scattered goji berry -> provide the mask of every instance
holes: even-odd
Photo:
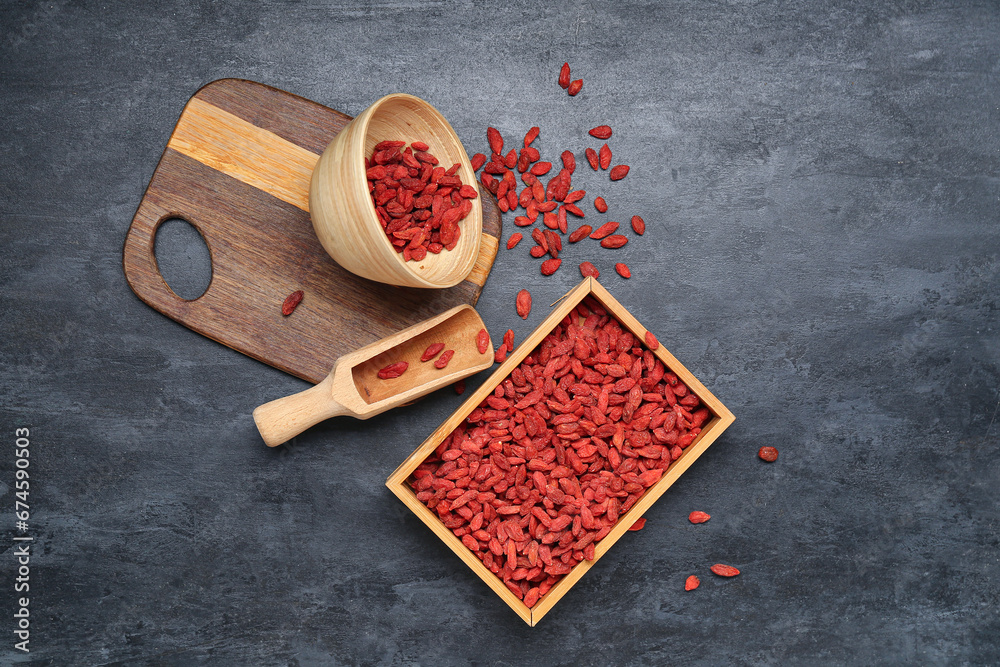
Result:
[[[377,375],[381,379],[392,379],[400,377],[408,368],[408,362],[403,361],[390,364],[378,371]]]
[[[634,215],[631,219],[631,225],[634,232],[638,235],[643,235],[645,231],[645,223],[643,219],[638,215]]]
[[[522,240],[523,236],[521,233],[517,232],[512,234],[507,243],[507,249],[512,249],[517,246],[520,241]]]
[[[598,139],[605,140],[609,139],[612,135],[612,128],[607,125],[600,125],[590,130],[589,133],[592,136]]]
[[[629,170],[629,165],[617,165],[611,169],[609,176],[611,181],[617,181],[623,179],[628,174]]]
[[[591,233],[592,227],[589,225],[584,224],[569,235],[568,240],[571,243],[576,243],[585,238]]]
[[[301,302],[304,296],[304,292],[301,290],[297,290],[288,295],[283,302],[281,310],[283,316],[287,316],[291,315]]]
[[[529,147],[530,144],[538,137],[540,132],[540,127],[534,126],[526,133],[523,143],[524,147]]]
[[[585,149],[585,155],[590,165],[595,171],[599,169],[599,156],[597,152],[593,149],[589,147]]]
[[[572,81],[569,85],[567,91],[570,96],[575,96],[581,91],[583,83],[582,79],[578,79]]]
[[[720,564],[715,564],[710,569],[714,574],[725,577],[732,577],[740,574],[740,571],[736,568],[728,565]]]
[[[605,200],[601,197],[596,197],[594,201],[594,205],[597,211],[601,213],[607,212],[608,206]]]
[[[421,357],[421,362],[426,362],[436,357],[444,348],[444,343],[434,343],[428,346]]]
[[[643,529],[646,523],[645,517],[637,519],[634,524],[628,528],[628,531],[638,531]]]
[[[647,347],[651,350],[655,351],[659,346],[658,340],[654,334],[650,331],[646,331],[644,338]]]
[[[585,277],[599,278],[600,273],[594,265],[590,261],[585,261],[580,264],[579,269],[582,276]]]
[[[689,591],[694,590],[699,587],[700,583],[700,579],[695,575],[691,575],[686,579],[685,584],[685,591]]]
[[[455,351],[450,349],[444,351],[440,356],[434,363],[435,368],[440,369],[445,368],[453,356]]]
[[[771,446],[764,446],[759,449],[758,454],[759,458],[767,462],[774,462],[778,457],[778,450]]]
[[[485,354],[489,348],[490,344],[490,340],[489,335],[486,329],[482,328],[477,334],[476,341],[479,354]]]
[[[616,263],[615,268],[616,272],[622,277],[627,279],[631,277],[631,273],[629,268],[626,264],[622,263]]]
[[[601,246],[605,248],[616,249],[621,247],[627,244],[628,238],[623,235],[618,234],[614,234],[601,240]]]
[[[567,89],[570,84],[570,67],[568,63],[564,63],[560,69],[560,73],[558,79],[558,83],[562,88]]]
[[[699,524],[707,522],[711,517],[710,515],[704,512],[700,511],[694,511],[689,514],[689,519],[690,523],[695,524]]]
[[[609,236],[619,229],[619,223],[614,221],[609,221],[599,227],[590,234],[590,238],[597,240],[603,239]]]
[[[609,169],[612,158],[612,153],[607,143],[602,145],[599,152],[600,169]]]
[[[554,274],[561,264],[562,260],[557,258],[551,258],[541,263],[541,275],[548,276]]]
[[[496,129],[492,127],[487,127],[487,136],[488,142],[493,153],[498,156],[503,154],[504,141],[500,132]],[[494,160],[498,160],[500,159],[495,157]]]
[[[530,292],[526,289],[523,289],[518,292],[516,299],[516,310],[518,315],[522,317],[522,319],[526,319],[530,313],[532,304],[532,300]]]

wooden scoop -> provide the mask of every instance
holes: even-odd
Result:
[[[253,417],[266,444],[272,447],[283,443],[319,422],[334,416],[348,415],[361,419],[366,419],[413,400],[489,367],[494,363],[492,341],[484,353],[478,353],[477,333],[485,327],[478,313],[470,305],[459,305],[443,313],[339,358],[328,376],[318,384],[302,392],[264,404],[254,410]],[[433,360],[422,362],[421,357],[427,348],[434,343],[444,343],[444,350],[454,350],[454,355],[444,369],[435,368]],[[387,366],[400,361],[408,362],[408,368],[399,378],[380,379],[377,372]]]

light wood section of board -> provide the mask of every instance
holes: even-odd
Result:
[[[309,188],[313,169],[319,159],[318,155],[198,98],[192,98],[186,106],[173,134],[168,143],[168,147],[305,211],[309,211]]]

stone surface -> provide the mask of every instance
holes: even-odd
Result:
[[[1000,11],[994,2],[918,2],[434,3],[79,3],[9,2],[0,16],[0,417],[6,444],[0,464],[4,663],[24,659],[13,647],[14,428],[30,428],[31,656],[36,664],[815,664],[983,664],[1000,662],[998,531],[1000,338],[997,323],[1000,265]],[[649,230],[617,252],[584,243],[566,248],[562,270],[543,279],[525,244],[501,254],[478,307],[494,335],[511,326],[522,340],[578,278],[577,263],[594,260],[605,286],[733,411],[738,421],[648,513],[644,531],[627,534],[534,629],[527,627],[383,486],[387,476],[461,401],[449,390],[367,422],[336,418],[274,451],[262,446],[249,414],[256,405],[303,388],[304,383],[203,338],[146,307],[130,292],[119,265],[124,234],[184,102],[200,85],[224,76],[258,80],[355,115],[381,95],[402,90],[432,101],[449,119],[471,152],[484,151],[487,124],[516,142],[532,124],[542,127],[538,147],[552,161],[565,147],[577,151],[588,222],[644,216]],[[588,128],[610,123],[615,161],[633,167],[625,180],[613,184],[582,161]],[[573,99],[554,82],[564,59],[585,84]],[[169,245],[180,263],[204,250],[183,233]],[[514,314],[514,295],[527,285],[536,307],[527,322]],[[744,572],[728,581],[707,572],[718,561]],[[774,465],[756,458],[763,443],[782,451]],[[686,522],[694,508],[713,514],[704,526]],[[596,194],[611,205],[606,217],[592,210]],[[628,262],[633,278],[615,276],[615,261]],[[702,577],[699,590],[682,590],[689,574]]]

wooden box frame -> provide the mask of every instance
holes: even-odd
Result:
[[[623,514],[607,536],[597,543],[594,561],[582,561],[566,575],[532,608],[526,606],[447,528],[434,513],[418,500],[406,481],[414,471],[467,416],[495,389],[585,297],[592,296],[627,330],[642,341],[647,330],[603,287],[594,278],[586,278],[558,302],[554,310],[487,380],[406,459],[387,480],[386,486],[397,496],[530,626],[534,626],[660,497],[735,420],[734,415],[662,345],[652,353],[690,389],[713,415],[694,441],[627,513]]]

